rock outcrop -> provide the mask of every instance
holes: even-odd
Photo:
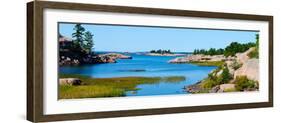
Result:
[[[68,57],[64,56],[61,56],[59,60],[59,64],[60,66],[67,65],[74,65],[89,64],[93,64],[110,63],[116,63],[116,59],[109,56],[105,56],[93,55],[81,56],[77,57],[73,57],[70,55],[66,56]]]
[[[251,59],[249,58],[248,54],[253,51],[255,50],[254,46],[253,48],[251,48],[245,52],[243,53],[238,53],[236,54],[237,60],[241,65],[242,63],[242,65],[239,69],[234,72],[234,78],[236,78],[238,76],[247,76],[247,78],[255,81],[259,81],[259,60],[255,58]]]
[[[72,65],[91,64],[112,63],[116,63],[116,60],[119,59],[132,59],[132,57],[131,56],[127,56],[119,53],[115,53],[99,54],[95,54],[83,49],[83,48],[75,47],[75,46],[72,39],[61,35],[59,34],[58,40],[59,42],[59,64],[60,66],[67,65]]]
[[[213,88],[205,89],[200,85],[205,82],[205,79],[195,84],[184,87],[186,91],[192,93],[200,93],[204,92],[215,93],[230,91],[234,91],[236,90],[235,85],[236,85],[235,81],[237,77],[241,76],[245,76],[248,78],[247,79],[259,82],[259,60],[255,58],[251,58],[247,55],[255,49],[251,48],[246,51],[242,53],[238,53],[233,57],[229,57],[227,58],[223,56],[217,56],[207,57],[203,55],[194,55],[187,57],[177,58],[170,61],[170,63],[184,63],[194,61],[198,61],[202,62],[206,61],[206,58],[208,58],[208,61],[225,61],[225,65],[221,68],[219,68],[211,72],[213,76],[220,77],[223,71],[223,68],[227,68],[229,73],[232,77],[231,76],[232,79],[226,83],[224,82],[226,84],[219,84],[214,86]],[[246,90],[243,91],[255,90],[259,90],[255,88],[250,88]]]
[[[60,78],[59,81],[59,85],[81,85],[82,83],[82,81],[80,79],[76,78]]]
[[[113,59],[132,59],[132,57],[130,56],[125,55],[117,53],[109,53],[100,55],[98,55],[102,57],[103,56],[107,56],[112,58]]]
[[[226,57],[222,55],[216,55],[210,56],[212,55],[205,55],[200,54],[196,55],[192,55],[184,57],[180,57],[173,59],[167,62],[172,63],[183,63],[194,62],[194,61],[199,62],[212,61],[210,62],[217,61],[226,61],[235,59],[232,57]]]
[[[244,62],[242,66],[243,67],[241,67],[237,70],[234,72],[234,78],[237,78],[239,76],[247,76],[248,79],[256,81],[259,81],[259,60],[257,59],[250,59],[246,61],[244,61]]]
[[[219,85],[219,90],[217,92],[221,93],[219,92],[225,92],[235,90],[235,84],[223,84]]]
[[[132,57],[131,56],[127,56],[122,54],[114,53],[107,53],[109,54],[90,55],[82,56],[72,57],[75,55],[67,54],[67,56],[61,55],[59,60],[59,64],[60,66],[65,65],[72,65],[89,64],[95,64],[110,63],[114,63],[118,62],[115,60],[120,59],[132,59]]]
[[[254,50],[256,48],[253,47],[249,49],[245,52],[243,53],[238,53],[235,55],[238,62],[243,64],[250,59],[248,55],[248,54]]]
[[[186,57],[178,57],[174,59],[167,61],[170,63],[185,63],[189,62],[189,59]]]
[[[59,64],[60,66],[65,65],[79,65],[80,63],[78,59],[72,59],[69,57],[61,56],[59,60]]]
[[[231,60],[233,61],[225,61],[226,65],[226,67],[229,69],[229,73],[232,75],[234,75],[235,69],[233,67],[234,62],[235,64],[235,60]]]
[[[235,84],[223,84],[212,87],[214,88],[209,89],[205,89],[201,87],[200,82],[197,83],[192,85],[186,86],[184,88],[187,92],[192,93],[200,93],[204,92],[213,93],[219,93],[231,91],[235,90]]]
[[[204,91],[202,87],[200,85],[201,82],[197,82],[196,84],[186,86],[185,85],[183,89],[187,92],[192,93],[199,93],[203,91]]]

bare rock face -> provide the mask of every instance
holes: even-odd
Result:
[[[217,78],[219,76],[223,73],[223,72],[222,68],[221,70],[216,73]]]
[[[226,60],[226,57],[223,55],[212,55],[214,56],[206,55],[208,56],[204,56],[201,60],[201,61],[221,61]],[[206,59],[207,60],[205,60],[205,59]]]
[[[236,91],[236,89],[235,85],[236,85],[235,81],[238,76],[246,76],[249,80],[253,80],[259,82],[259,60],[255,58],[251,58],[247,55],[254,50],[256,49],[253,47],[242,53],[236,53],[235,57],[226,57],[218,55],[211,56],[205,55],[193,55],[185,57],[176,58],[169,61],[171,63],[185,63],[195,61],[203,62],[206,61],[224,61],[225,63],[226,64],[222,67],[227,67],[232,78],[227,84],[219,84],[210,89],[205,89],[200,86],[200,84],[204,82],[204,80],[192,85],[186,86],[185,89],[187,92],[196,93],[206,92],[213,93],[218,93],[232,91]],[[216,70],[211,72],[213,76],[215,76],[219,77],[223,72],[223,68],[220,68]],[[250,88],[246,90],[243,91],[255,91],[259,89],[257,88]]]
[[[68,57],[62,56],[61,56],[59,60],[59,65],[79,65],[80,63],[81,62],[77,59],[72,59]]]
[[[130,56],[125,55],[117,53],[106,53],[108,54],[103,54],[99,56],[106,56],[110,57],[114,59],[132,59],[132,57]]]
[[[186,63],[190,61],[186,58],[188,57],[178,57],[174,59],[173,59],[167,62],[172,63]]]
[[[193,93],[198,93],[204,91],[204,90],[200,85],[201,81],[200,81],[195,84],[186,86],[183,88],[186,92]]]
[[[192,55],[185,57],[180,57],[173,59],[167,62],[172,63],[185,63],[195,61],[201,61],[203,58],[203,60],[207,60],[211,59],[207,57],[203,57],[206,55],[197,54],[199,55]]]
[[[234,90],[235,88],[235,84],[222,84],[220,85],[219,86],[219,90],[216,92],[224,92],[230,90]]]
[[[219,91],[220,87],[220,85],[218,85],[214,87],[210,90],[209,89],[209,93],[217,93]]]
[[[60,78],[59,81],[59,85],[81,85],[82,81],[80,79],[76,78]]]
[[[259,60],[257,59],[250,59],[246,61],[244,61],[244,62],[242,66],[242,67],[235,71],[234,76],[235,80],[237,76],[247,76],[248,79],[252,80],[259,81]]]
[[[226,63],[228,70],[229,68],[229,73],[232,75],[234,75],[235,70],[230,66],[235,62],[233,61],[227,61],[224,63]]]
[[[99,63],[116,63],[116,58],[115,58],[108,56],[104,55],[100,55],[100,56],[97,57],[99,58],[95,58],[99,60],[98,64]]]
[[[225,56],[221,55],[216,55],[210,56],[212,55],[205,55],[200,54],[196,55],[192,55],[185,57],[180,57],[173,59],[167,62],[172,63],[184,63],[196,61],[197,62],[213,61],[224,61],[233,59],[231,58],[226,58]]]
[[[241,53],[237,53],[236,55],[237,59],[238,62],[244,64],[247,60],[251,59],[248,57],[248,54],[254,50],[256,48],[253,47],[251,48],[250,48],[245,52]]]

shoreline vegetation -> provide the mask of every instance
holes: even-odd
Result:
[[[131,91],[133,92],[138,90],[137,85],[144,84],[156,84],[162,82],[172,83],[176,83],[182,81],[184,81],[186,78],[182,76],[178,76],[156,77],[125,77],[103,78],[94,78],[87,76],[72,74],[60,74],[59,77],[59,99],[65,99],[86,98],[108,97],[119,97],[126,96],[126,92]],[[77,81],[79,81],[79,84],[77,84]],[[69,82],[64,82],[67,81]]]
[[[189,62],[189,63],[201,66],[217,66],[218,67],[223,65],[224,63],[224,61],[210,61],[206,62],[205,60],[205,62],[199,61],[191,61],[193,62]]]
[[[259,55],[258,51],[259,47],[259,35],[256,35],[256,42],[254,43],[240,44],[236,42],[233,42],[228,46],[224,49],[216,49],[212,48],[208,50],[199,50],[195,49],[193,55],[185,57],[178,57],[167,62],[172,63],[188,63],[197,65],[202,66],[217,66],[218,68],[214,70],[204,79],[192,85],[188,85],[184,87],[187,92],[194,93],[217,93],[226,92],[249,91],[259,91],[259,61],[258,59]]]

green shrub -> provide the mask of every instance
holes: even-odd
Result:
[[[256,47],[253,51],[247,54],[250,58],[259,58],[259,53],[257,48]]]
[[[236,60],[229,66],[235,70],[239,69],[242,65],[243,64],[238,63]]]
[[[206,89],[210,89],[217,85],[219,85],[219,82],[215,80],[208,78],[206,80],[205,78],[201,84],[201,87]]]
[[[224,92],[236,92],[238,91],[234,88],[229,88],[231,89],[225,89]]]
[[[219,84],[224,84],[229,82],[232,78],[231,73],[230,75],[229,70],[226,66],[223,70],[222,74],[219,76],[218,80]]]
[[[254,89],[258,88],[258,85],[256,81],[250,80],[245,76],[238,76],[235,80],[236,85],[235,86],[238,91],[242,91],[247,90]]]
[[[226,67],[221,67],[217,69],[213,72],[208,74],[208,77],[202,81],[201,86],[202,88],[209,89],[215,87],[217,85],[228,83],[232,78],[231,74],[229,73],[229,69]],[[222,70],[224,71],[220,74],[222,75],[217,76],[217,74],[220,70]]]
[[[251,58],[259,58],[259,34],[256,34],[256,42],[255,49],[253,51],[248,54],[247,55]]]

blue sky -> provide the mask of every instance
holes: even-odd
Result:
[[[94,42],[94,51],[109,51],[130,52],[134,52],[147,51],[159,49],[169,49],[174,52],[191,52],[195,49],[223,48],[232,42],[236,41],[242,43],[255,42],[255,35],[259,32],[251,31],[241,31],[219,30],[199,29],[177,28],[144,27],[131,26],[109,25],[81,24],[83,27],[94,34],[93,38]],[[59,23],[59,32],[64,36],[71,37],[75,24],[65,23]]]

